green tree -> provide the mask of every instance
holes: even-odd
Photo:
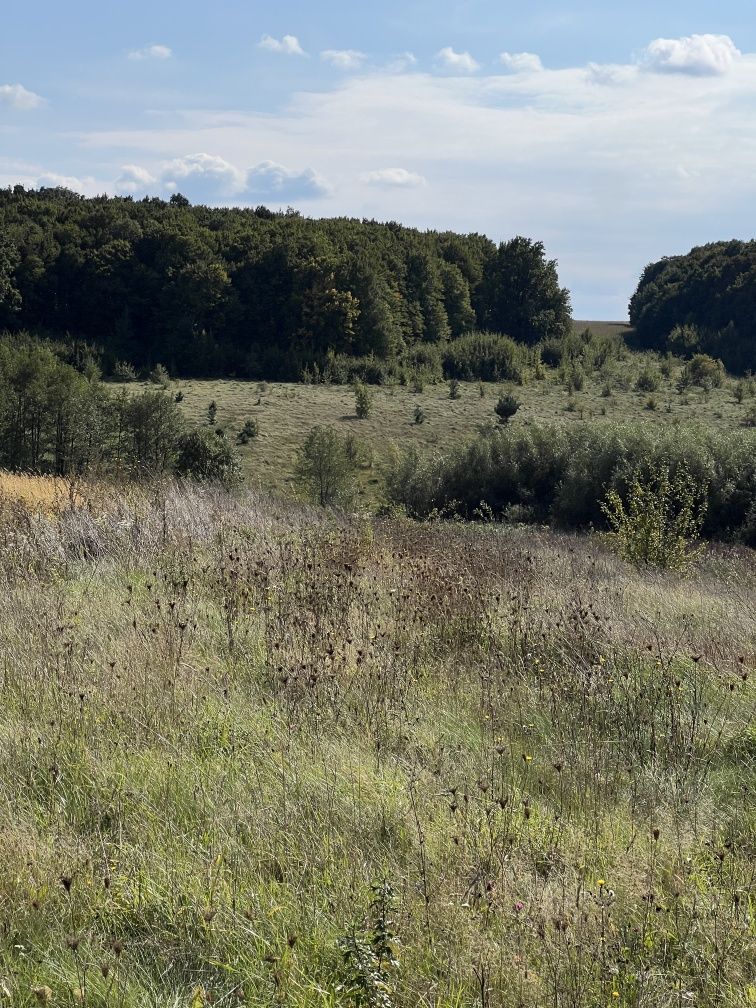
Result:
[[[556,262],[546,260],[543,243],[521,237],[517,237],[500,245],[487,264],[482,286],[485,322],[488,328],[508,335],[518,341],[531,344],[550,337],[568,335],[571,325],[570,293],[559,285]]]
[[[356,474],[357,466],[344,441],[333,428],[317,426],[311,429],[299,452],[294,473],[296,481],[310,500],[322,506],[346,505],[353,499],[356,491]]]

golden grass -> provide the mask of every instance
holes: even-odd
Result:
[[[0,498],[21,503],[34,510],[56,512],[69,506],[80,498],[80,490],[69,480],[59,477],[6,472],[0,470]]]

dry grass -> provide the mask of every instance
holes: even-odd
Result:
[[[639,574],[591,540],[530,530],[349,519],[261,498],[166,486],[134,500],[114,493],[111,509],[66,508],[51,521],[29,509],[7,509],[0,518],[0,854],[0,995],[15,1007],[40,1003],[133,1006],[236,1004],[306,1008],[379,1004],[396,1008],[586,1008],[614,1004],[628,1008],[743,1007],[752,1002],[753,783],[756,604],[752,553],[712,549],[691,577]],[[372,978],[365,963],[345,962],[341,938],[372,934],[370,883],[386,880],[393,886],[399,966]]]

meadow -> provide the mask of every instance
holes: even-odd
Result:
[[[571,424],[597,419],[620,422],[646,422],[659,425],[691,424],[727,430],[739,429],[754,401],[752,395],[739,402],[734,395],[737,379],[728,376],[721,386],[709,390],[693,387],[681,393],[676,388],[683,364],[677,359],[655,392],[636,390],[637,378],[645,368],[660,369],[661,357],[655,353],[627,353],[625,357],[587,374],[581,390],[567,388],[557,368],[545,368],[542,380],[529,376],[523,385],[482,382],[459,382],[459,398],[451,398],[448,382],[426,383],[420,392],[406,385],[369,386],[372,406],[368,418],[358,419],[355,413],[355,397],[349,385],[255,382],[227,380],[179,380],[172,383],[170,391],[181,394],[181,409],[192,423],[222,430],[233,444],[248,419],[258,424],[259,435],[238,448],[247,481],[262,489],[293,492],[292,478],[297,452],[310,429],[316,425],[332,426],[343,435],[351,435],[359,445],[362,462],[360,483],[363,499],[372,505],[380,494],[380,469],[392,446],[414,445],[432,452],[469,442],[483,426],[497,423],[493,407],[502,391],[512,391],[521,404],[511,426],[548,423]],[[622,335],[628,328],[620,324],[575,322],[575,331],[588,327],[598,335]],[[137,382],[125,386],[136,393],[148,387],[147,383]],[[211,424],[208,419],[208,409],[213,401],[217,408]]]
[[[756,599],[752,551],[711,545],[686,575],[634,570],[611,553],[599,537],[561,535],[541,529],[342,516],[259,494],[168,484],[66,494],[15,482],[0,499],[0,1000],[12,1006],[252,1006],[424,1008],[593,1008],[597,1006],[745,1008],[755,1002],[753,936]],[[306,388],[300,400],[284,398],[284,388],[270,391],[268,411],[300,403],[299,426],[315,422],[313,403],[346,414],[349,390]],[[483,408],[470,390],[458,406]]]

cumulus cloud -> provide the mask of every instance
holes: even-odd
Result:
[[[644,68],[657,72],[686,74],[694,76],[712,76],[726,74],[742,56],[730,37],[725,35],[703,34],[695,34],[690,36],[673,39],[660,38],[651,42],[642,54],[640,62]]]
[[[366,184],[386,188],[415,188],[426,184],[426,180],[422,175],[411,172],[403,168],[387,168],[367,172],[360,175],[360,180]]]
[[[145,191],[157,182],[153,175],[145,169],[137,165],[123,165],[120,176],[116,179],[115,183],[116,191],[122,194],[132,194]]]
[[[249,169],[246,178],[246,196],[251,197],[284,200],[318,198],[330,194],[332,188],[327,181],[311,168],[298,171],[290,169],[271,161],[265,161]]]
[[[214,204],[268,199],[280,202],[297,199],[319,198],[332,192],[330,186],[324,178],[312,169],[295,170],[272,161],[261,162],[248,169],[241,169],[223,158],[205,153],[197,153],[166,161],[153,171],[136,164],[124,165],[115,183],[116,191],[122,194],[162,194],[179,191],[195,202]]]
[[[339,69],[346,70],[356,70],[361,66],[367,57],[365,53],[355,50],[325,50],[320,53],[321,59]]]
[[[293,35],[284,35],[281,39],[277,39],[265,33],[258,44],[258,47],[267,50],[287,55],[295,55],[302,56],[306,55],[297,37]]]
[[[466,51],[458,53],[450,45],[441,49],[437,54],[437,59],[446,67],[451,70],[464,73],[473,73],[479,69],[479,63]]]
[[[45,104],[45,100],[40,96],[17,83],[0,85],[0,103],[22,111],[30,110],[41,107]]]
[[[169,60],[173,55],[172,49],[166,45],[158,44],[151,44],[140,49],[129,52],[128,57],[132,61],[155,60]]]
[[[543,70],[543,65],[539,56],[535,54],[527,52],[515,53],[503,52],[500,57],[500,62],[509,72],[516,73],[526,73],[539,72]]]

